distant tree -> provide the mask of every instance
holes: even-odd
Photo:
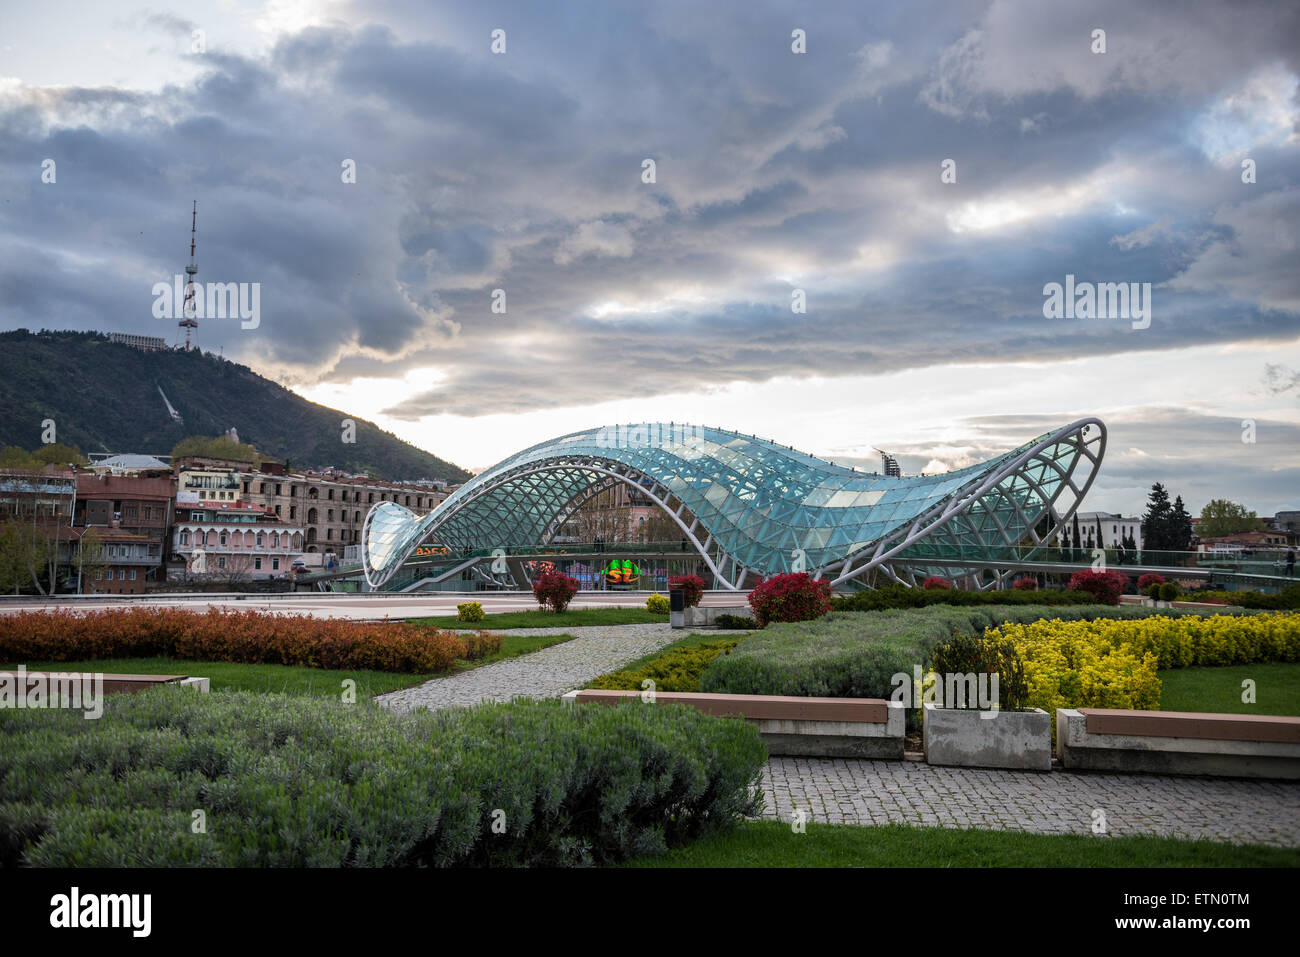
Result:
[[[43,445],[32,453],[14,444],[0,449],[0,468],[8,469],[40,471],[50,464],[63,469],[70,464],[82,466],[88,464],[88,460],[82,455],[77,447],[58,443]]]
[[[1073,525],[1071,560],[1078,560],[1079,557],[1078,552],[1081,547],[1082,539],[1077,511],[1073,516],[1072,527]]]
[[[77,575],[77,583],[79,590],[85,590],[93,579],[96,572],[102,572],[107,566],[106,553],[101,536],[95,529],[89,528],[81,537],[72,561],[73,568]]]
[[[1167,491],[1162,483],[1156,482],[1151,488],[1147,510],[1142,520],[1142,527],[1146,548],[1153,551],[1170,550],[1172,538],[1171,529],[1172,508]]]
[[[1170,549],[1176,551],[1186,551],[1191,548],[1192,532],[1192,524],[1191,517],[1185,508],[1181,496],[1177,496],[1172,510],[1170,522]]]
[[[252,444],[235,441],[228,436],[190,436],[177,443],[171,452],[173,459],[185,456],[199,456],[260,464],[262,457]]]
[[[1255,512],[1247,510],[1244,506],[1226,499],[1213,499],[1202,510],[1196,532],[1202,538],[1223,536],[1246,531],[1262,530],[1265,524],[1257,517]]]

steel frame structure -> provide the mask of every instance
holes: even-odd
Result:
[[[876,569],[888,579],[914,584],[928,573],[954,577],[974,574],[976,587],[992,587],[1010,572],[989,567],[992,580],[981,579],[979,559],[996,560],[998,547],[1030,545],[1026,559],[1051,536],[1051,528],[1068,521],[1089,489],[1104,454],[1106,431],[1100,419],[1085,417],[987,462],[939,475],[897,478],[842,467],[763,439],[719,429],[656,424],[586,430],[533,446],[481,473],[421,519],[394,502],[378,502],[367,515],[362,534],[363,570],[371,587],[382,587],[421,542],[432,539],[449,548],[469,551],[547,545],[584,501],[620,483],[632,487],[670,516],[721,587],[734,590],[769,574],[802,569],[840,586]]]

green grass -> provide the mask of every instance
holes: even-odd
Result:
[[[402,674],[372,671],[344,671],[272,664],[253,664],[181,660],[163,657],[107,659],[77,662],[40,662],[27,664],[27,670],[72,671],[137,674],[179,674],[210,678],[211,691],[226,690],[279,693],[337,698],[342,693],[342,680],[355,679],[357,697],[361,698],[419,684],[437,675],[429,674]]]
[[[1161,687],[1160,710],[1223,713],[1300,716],[1300,663],[1262,663],[1215,667],[1194,667],[1158,671]],[[1255,704],[1245,704],[1241,699],[1244,679],[1252,679],[1255,683]]]
[[[648,655],[620,667],[618,671],[639,671],[654,661],[682,648],[692,647],[707,643],[715,643],[734,639],[741,636],[734,634],[710,634],[692,633]]]
[[[420,684],[432,678],[445,677],[571,640],[571,635],[519,636],[505,634],[500,653],[475,661],[458,660],[450,672],[423,674],[407,674],[360,670],[356,671],[332,670],[272,664],[253,664],[183,660],[162,657],[106,659],[76,662],[39,662],[26,664],[27,670],[72,671],[137,674],[182,674],[209,678],[211,691],[226,690],[332,697],[341,695],[343,679],[355,680],[358,699]]]
[[[668,615],[651,613],[642,608],[596,608],[592,609],[571,609],[561,614],[545,611],[532,610],[528,611],[487,614],[482,621],[473,623],[460,622],[455,615],[413,619],[413,623],[453,629],[478,628],[495,631],[517,628],[568,627],[655,623],[668,623]]]
[[[730,832],[702,839],[663,855],[637,859],[626,866],[639,867],[1065,867],[1300,867],[1300,850],[1152,837],[1108,837],[1084,835],[1043,835],[993,831],[906,827],[901,825],[864,827],[810,823],[805,834],[795,834],[789,824],[775,821],[745,822]]]

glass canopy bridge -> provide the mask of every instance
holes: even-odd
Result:
[[[553,542],[586,501],[623,483],[660,509],[680,530],[675,555],[691,552],[715,587],[738,591],[776,572],[806,571],[844,589],[882,580],[916,583],[933,569],[971,569],[991,562],[989,548],[1022,548],[1012,561],[1026,561],[1048,546],[1056,528],[1071,517],[1091,485],[1104,453],[1106,432],[1100,420],[1087,417],[1051,432],[986,462],[943,474],[904,477],[864,472],[829,462],[768,440],[721,429],[670,423],[646,423],[586,430],[537,444],[479,474],[422,518],[391,501],[375,504],[362,529],[362,573],[371,588],[387,588],[416,573],[405,566],[424,543],[434,543],[461,560],[463,572],[491,559],[498,575]],[[1000,576],[978,578],[977,587],[996,587]],[[429,579],[456,573],[451,565]]]
[[[556,565],[569,572],[575,564],[601,572],[610,560],[629,559],[637,565],[641,590],[663,589],[663,579],[674,574],[705,571],[694,549],[683,550],[680,542],[570,543],[459,551],[433,557],[411,557],[380,589],[391,592],[430,590],[526,590],[532,587],[529,569],[542,562]],[[908,583],[918,583],[933,574],[974,588],[1003,588],[1022,575],[1066,576],[1096,566],[1100,557],[1090,550],[1040,546],[969,546],[918,547],[907,554]],[[1104,567],[1135,578],[1150,572],[1171,578],[1200,580],[1217,585],[1268,590],[1294,584],[1300,578],[1287,576],[1281,557],[1231,557],[1196,552],[1146,551],[1121,553],[1115,549],[1105,549]],[[328,588],[332,582],[365,579],[361,564],[344,565],[333,572],[298,576],[301,583],[317,583]],[[867,581],[852,580],[839,584],[843,591],[867,586]],[[597,587],[609,587],[603,575]]]

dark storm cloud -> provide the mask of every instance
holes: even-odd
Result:
[[[1166,4],[1138,12],[1119,2],[1050,19],[1030,4],[826,5],[790,13],[785,4],[708,5],[367,4],[334,24],[284,36],[265,58],[213,50],[197,78],[148,93],[96,88],[10,90],[0,100],[1,321],[8,326],[63,325],[174,334],[150,315],[151,289],[186,263],[190,200],[198,197],[200,280],[262,282],[263,320],[257,331],[206,322],[200,341],[302,383],[440,368],[438,388],[393,402],[393,416],[481,415],[596,402],[634,386],[644,396],[779,376],[862,374],[955,361],[1025,361],[1295,336],[1300,327],[1292,238],[1300,184],[1295,141],[1257,143],[1269,173],[1249,189],[1205,141],[1237,143],[1232,101],[1275,60],[1294,72],[1298,13],[1280,8],[1219,6],[1191,21]],[[1042,286],[1070,274],[1096,281],[1144,281],[1156,285],[1152,328],[1044,320]],[[146,14],[147,28],[185,35],[193,24],[169,14]],[[1108,26],[1111,52],[1100,58],[1086,51],[1093,19]],[[808,30],[809,53],[795,57],[788,47],[793,26]],[[507,27],[510,52],[492,56],[487,33]],[[57,159],[58,185],[40,184],[40,161]],[[939,183],[939,162],[956,159],[958,183]],[[794,287],[807,291],[807,315],[789,311]],[[641,183],[641,161],[657,160],[658,182]],[[496,288],[510,300],[506,316],[489,311]],[[356,184],[340,181],[347,160],[356,163]]]

